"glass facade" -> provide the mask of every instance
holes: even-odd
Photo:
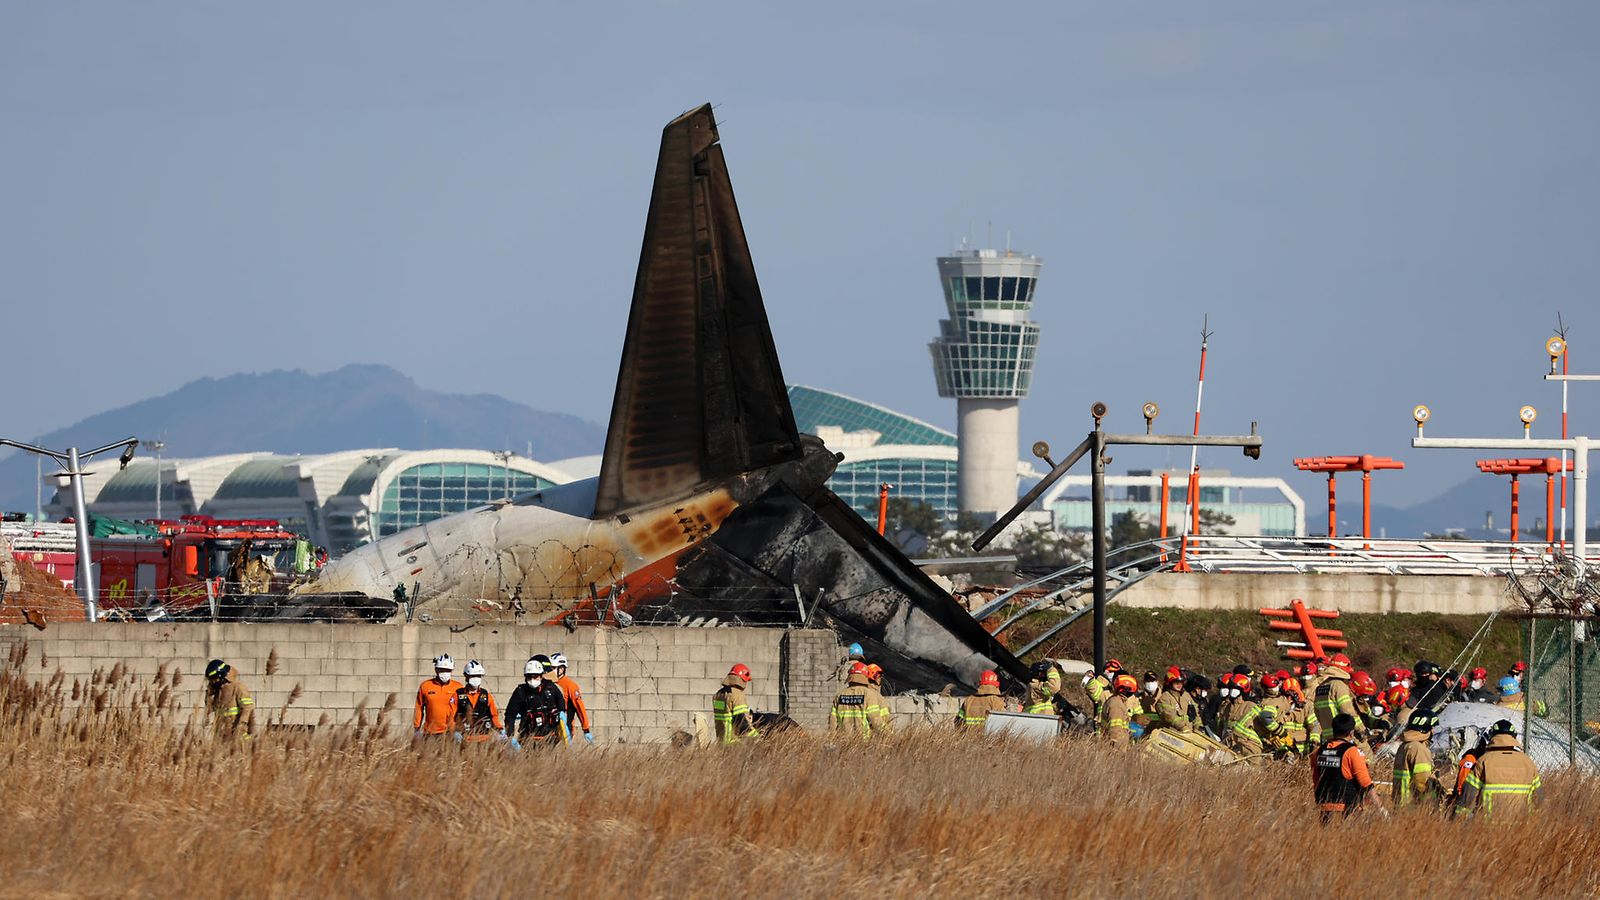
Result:
[[[489,503],[498,499],[530,492],[551,486],[554,482],[510,468],[493,465],[462,463],[434,463],[412,466],[402,471],[386,486],[378,510],[376,536],[383,537],[414,526]]]
[[[887,482],[894,486],[890,496],[929,503],[947,520],[953,520],[957,512],[957,463],[953,460],[906,458],[883,459],[841,463],[829,482],[829,487],[869,522],[876,523],[880,483]]]
[[[1038,258],[990,250],[976,250],[938,259],[948,318],[940,321],[939,335],[929,346],[939,393],[944,397],[997,399],[1022,398],[1029,392],[1041,327],[1028,318],[1042,261]]]

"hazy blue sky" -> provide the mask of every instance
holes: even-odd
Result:
[[[1187,426],[1202,313],[1214,324],[1205,430],[1240,431],[1259,418],[1268,453],[1259,465],[1218,450],[1203,459],[1242,472],[1287,472],[1290,456],[1377,451],[1406,458],[1412,470],[1384,480],[1380,501],[1418,500],[1470,475],[1472,454],[1408,450],[1411,404],[1430,402],[1436,434],[1515,433],[1517,404],[1539,405],[1538,435],[1558,430],[1559,392],[1542,382],[1542,344],[1561,310],[1572,328],[1575,370],[1600,371],[1598,116],[1600,5],[1480,3],[1430,4],[940,4],[541,4],[521,3],[0,3],[0,282],[6,379],[0,432],[27,437],[203,376],[293,366],[321,372],[353,360],[390,362],[432,389],[489,392],[604,422],[607,415],[661,125],[704,99],[718,103],[727,154],[788,380],[833,388],[952,426],[955,404],[936,397],[926,348],[942,309],[933,259],[970,231],[1045,257],[1036,313],[1045,331],[1033,397],[1023,405],[1023,438],[1074,444],[1094,398],[1109,402],[1115,426],[1136,429],[1140,401],[1158,399],[1171,430]],[[1600,435],[1600,385],[1574,388],[1575,429]],[[82,332],[85,365],[70,350],[73,324]],[[1163,461],[1123,452],[1113,467]],[[1293,476],[1314,503],[1320,482]]]

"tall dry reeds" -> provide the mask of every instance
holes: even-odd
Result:
[[[725,750],[622,747],[520,753],[439,741],[416,745],[355,720],[327,724],[310,735],[274,730],[252,743],[220,743],[149,682],[114,672],[91,684],[25,681],[18,662],[0,675],[0,787],[6,799],[0,865],[8,892],[169,896],[499,896],[523,893],[561,896],[922,896],[990,895],[1119,897],[1435,895],[1510,891],[1560,897],[1596,894],[1600,883],[1591,867],[1600,850],[1591,825],[1600,811],[1600,783],[1568,776],[1549,777],[1543,810],[1533,822],[1484,824],[1410,814],[1315,826],[1304,771],[1296,766],[1188,768],[1079,740],[1043,747],[924,730],[862,745],[795,736]],[[86,699],[67,702],[75,686]]]

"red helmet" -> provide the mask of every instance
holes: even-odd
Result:
[[[1289,681],[1293,677],[1289,671],[1281,669],[1273,673],[1279,680],[1281,682]]]
[[[1387,682],[1391,684],[1397,683],[1401,681],[1404,670],[1399,667],[1391,667],[1386,671],[1385,676]]]
[[[740,663],[733,666],[730,671],[729,675],[736,676],[747,683],[752,680],[751,671],[747,665]]]
[[[980,686],[999,686],[999,679],[997,673],[992,670],[984,670],[980,676],[979,682]]]
[[[1482,667],[1474,667],[1469,674],[1470,679],[1487,679],[1488,673],[1486,668]]]
[[[1364,671],[1358,671],[1351,677],[1351,688],[1356,695],[1366,697],[1374,696],[1377,692],[1376,684],[1370,675]]]
[[[1527,664],[1523,661],[1520,660],[1511,667],[1510,672],[1515,675],[1520,675],[1526,672],[1527,668]]]
[[[1167,683],[1180,682],[1184,681],[1184,677],[1179,666],[1174,665],[1169,667],[1166,671],[1166,679]]]
[[[1404,706],[1409,696],[1409,691],[1402,685],[1397,684],[1384,692],[1383,697],[1385,705],[1393,709],[1400,709]]]
[[[1281,687],[1281,680],[1276,673],[1264,675],[1261,679],[1261,686],[1265,689],[1273,689]]]
[[[1348,657],[1343,653],[1336,653],[1329,661],[1329,665],[1342,669],[1349,674],[1352,670],[1352,664]]]
[[[1319,667],[1317,663],[1312,661],[1307,661],[1300,666],[1297,671],[1299,675],[1308,677],[1317,675],[1319,671]]]
[[[1132,694],[1138,691],[1138,682],[1132,675],[1125,674],[1118,674],[1114,680],[1113,688],[1117,693],[1128,694]]]
[[[859,674],[864,676],[868,675],[868,666],[864,662],[856,661],[851,666],[847,673],[850,675],[855,675]]]

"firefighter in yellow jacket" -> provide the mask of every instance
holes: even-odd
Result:
[[[1115,678],[1122,670],[1121,662],[1113,658],[1106,662],[1103,673],[1087,673],[1084,677],[1084,689],[1093,706],[1095,724],[1097,729],[1104,720],[1105,705],[1113,693],[1112,689]]]
[[[998,674],[992,670],[985,670],[981,674],[976,694],[963,698],[960,708],[955,717],[955,724],[958,730],[970,729],[980,731],[984,729],[990,712],[1005,711],[1005,702],[1000,696]]]
[[[733,666],[723,680],[719,689],[713,696],[713,717],[717,742],[726,745],[736,744],[741,741],[759,738],[760,734],[757,728],[746,697],[746,688],[752,680],[751,670],[743,662]]]
[[[1060,671],[1047,661],[1037,661],[1030,668],[1027,701],[1023,712],[1032,714],[1055,715],[1054,698],[1061,688]]]
[[[847,677],[847,687],[836,696],[831,713],[831,730],[870,739],[871,735],[887,733],[890,724],[887,704],[881,694],[870,684],[865,665],[858,662],[852,666]]]
[[[1331,659],[1328,666],[1322,670],[1323,680],[1316,688],[1312,699],[1313,707],[1318,726],[1315,730],[1318,735],[1331,734],[1331,723],[1334,716],[1341,714],[1351,715],[1357,722],[1355,735],[1358,743],[1365,740],[1365,728],[1355,704],[1354,694],[1351,688],[1352,668],[1349,659],[1340,652]]]
[[[1179,667],[1173,666],[1166,671],[1166,686],[1155,702],[1151,724],[1152,728],[1162,728],[1178,732],[1191,732],[1197,712],[1193,698],[1185,688],[1185,677]]]
[[[1129,745],[1131,741],[1131,715],[1136,701],[1134,696],[1138,690],[1138,682],[1133,676],[1123,673],[1118,673],[1113,680],[1111,693],[1103,705],[1103,717],[1101,723],[1101,733],[1107,737],[1113,746],[1121,748]]]
[[[1510,720],[1500,720],[1490,728],[1488,744],[1468,772],[1456,803],[1455,813],[1469,815],[1480,814],[1502,818],[1531,813],[1535,807],[1541,780],[1536,765],[1516,742],[1515,730]]]
[[[1401,743],[1396,752],[1392,781],[1392,797],[1394,809],[1398,809],[1414,805],[1431,810],[1436,806],[1441,795],[1441,786],[1435,775],[1433,758],[1429,744],[1430,735],[1437,722],[1437,715],[1425,708],[1412,712],[1401,735]]]
[[[221,659],[213,659],[208,663],[205,673],[207,681],[207,706],[214,718],[214,727],[218,736],[251,739],[254,735],[255,701],[248,690],[231,667]]]

